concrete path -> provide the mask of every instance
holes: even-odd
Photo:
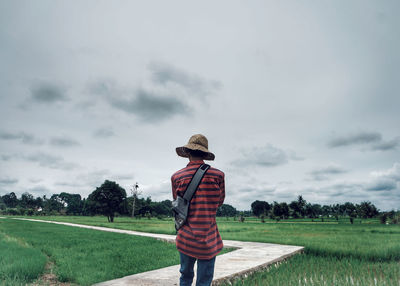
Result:
[[[223,242],[225,247],[238,249],[228,253],[218,256],[216,261],[213,285],[217,285],[225,281],[230,281],[237,277],[246,275],[258,270],[268,267],[270,265],[283,260],[293,255],[302,251],[304,247],[265,243],[247,242],[224,240]],[[132,275],[117,279],[95,284],[98,286],[112,286],[129,285],[156,286],[179,285],[179,265],[169,267]],[[170,235],[149,233],[85,225],[69,223],[19,218],[21,220],[51,223],[78,227],[97,230],[149,237],[174,243],[175,241],[175,235]]]

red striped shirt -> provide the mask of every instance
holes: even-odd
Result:
[[[200,259],[210,259],[217,255],[222,250],[223,246],[222,240],[219,233],[216,222],[216,216],[217,208],[223,204],[225,196],[224,173],[216,168],[210,167],[203,178],[191,200],[190,205],[187,223],[179,230],[176,239],[176,245],[178,250],[186,255]],[[171,178],[173,198],[176,199],[177,194],[182,196],[196,171],[204,161],[191,161],[186,167],[173,174]]]

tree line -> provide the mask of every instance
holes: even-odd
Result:
[[[166,200],[159,202],[152,201],[151,197],[143,198],[138,198],[136,193],[128,198],[126,190],[113,181],[106,180],[103,184],[95,189],[87,198],[82,198],[80,194],[74,194],[63,192],[59,194],[54,194],[49,197],[44,196],[35,198],[33,195],[27,192],[23,193],[20,198],[13,192],[0,196],[0,213],[9,215],[105,215],[108,219],[108,221],[113,222],[115,215],[128,216],[139,218],[148,217],[156,217],[160,218],[167,217],[172,215],[171,210],[172,204],[171,200]],[[277,220],[292,218],[305,218],[332,217],[347,216],[351,220],[356,217],[363,218],[373,218],[378,216],[382,217],[386,220],[392,218],[394,211],[380,214],[375,205],[367,201],[356,204],[349,202],[342,204],[324,205],[308,203],[301,195],[297,199],[289,203],[283,202],[279,203],[275,201],[271,203],[264,201],[256,200],[251,205],[251,210],[247,211],[240,211],[228,204],[223,204],[217,211],[217,216],[230,217],[239,217],[239,221],[244,221],[244,217],[253,215],[260,218],[263,222],[266,217]]]
[[[276,220],[291,218],[310,218],[312,219],[320,217],[334,217],[338,219],[339,216],[345,216],[350,218],[373,218],[378,217],[380,213],[375,205],[370,202],[366,201],[356,204],[349,202],[342,204],[322,205],[309,203],[300,195],[297,199],[289,203],[283,202],[279,203],[275,201],[272,204],[265,201],[256,200],[251,205],[251,209],[253,214],[258,217],[268,217]]]

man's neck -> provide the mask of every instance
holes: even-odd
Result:
[[[195,161],[203,161],[204,159],[200,157],[195,157],[189,156],[189,160],[190,162]]]

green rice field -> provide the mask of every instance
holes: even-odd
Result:
[[[223,239],[289,244],[305,246],[304,253],[295,256],[281,263],[233,282],[234,285],[395,285],[400,286],[400,225],[383,225],[374,220],[362,220],[350,225],[347,219],[318,221],[304,220],[280,221],[281,222],[269,221],[262,223],[257,219],[248,219],[243,223],[231,219],[221,218],[218,222],[218,227]],[[108,223],[106,217],[87,217],[58,216],[54,217],[35,217],[39,219],[52,220],[149,232],[171,234],[175,234],[172,219],[161,220],[157,219],[134,219],[122,217],[117,217],[114,223]],[[172,245],[172,253],[176,252],[175,247]],[[178,256],[172,265],[178,263]],[[87,285],[77,280],[77,284]],[[4,232],[10,236],[15,237],[14,235]],[[161,245],[167,248],[171,245]],[[35,244],[28,243],[36,248]],[[60,280],[65,276],[60,275]]]

